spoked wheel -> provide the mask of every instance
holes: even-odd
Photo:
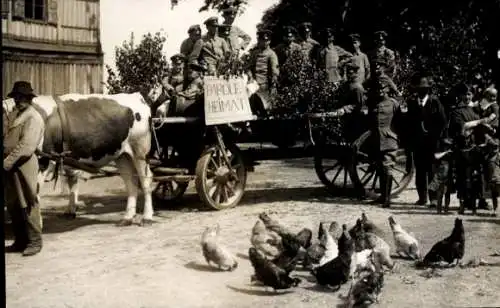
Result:
[[[350,175],[350,169],[352,157],[352,151],[350,146],[346,144],[341,144],[337,145],[329,145],[319,146],[315,147],[314,165],[317,176],[322,183],[331,193],[338,194],[347,194],[353,191],[354,185]]]
[[[204,204],[213,209],[220,210],[233,207],[237,205],[243,196],[246,183],[247,172],[244,163],[240,150],[234,144],[225,148],[226,153],[230,164],[228,165],[225,160],[221,148],[217,146],[212,147],[203,153],[197,163],[195,184],[197,192]]]
[[[189,183],[187,182],[168,181],[164,181],[157,184],[157,185],[153,192],[154,197],[159,200],[167,202],[172,201],[176,201],[180,199],[184,194],[187,189]]]
[[[380,177],[377,171],[376,163],[369,155],[370,151],[368,141],[371,132],[366,132],[354,142],[354,153],[353,167],[351,173],[351,177],[357,188],[360,190],[364,189],[366,196],[376,198],[380,195]],[[395,165],[391,166],[392,170],[393,181],[392,185],[391,196],[396,196],[404,190],[409,184],[412,178],[414,170],[412,162],[407,158],[405,149],[400,149],[396,151]]]

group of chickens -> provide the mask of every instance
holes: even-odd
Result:
[[[297,233],[292,232],[277,220],[262,212],[252,230],[251,243],[248,253],[250,261],[255,271],[250,281],[260,283],[275,290],[297,287],[302,281],[289,275],[299,264],[313,275],[319,285],[331,287],[337,290],[351,279],[351,283],[348,298],[353,307],[363,307],[376,302],[383,286],[385,268],[393,269],[395,264],[391,257],[389,244],[383,239],[383,231],[379,228],[363,213],[354,226],[348,230],[347,225],[340,226],[335,220],[328,227],[323,222],[319,224],[317,240],[313,240],[313,232],[306,228]],[[405,231],[391,216],[387,219],[392,231],[397,254],[401,257],[417,260],[417,266],[428,266],[438,262],[446,262],[455,266],[463,257],[465,238],[462,220],[457,218],[451,235],[435,244],[422,260],[419,243],[413,234]],[[208,264],[214,263],[219,269],[232,271],[239,266],[235,256],[218,240],[219,224],[207,228],[203,233],[201,243],[203,254]]]

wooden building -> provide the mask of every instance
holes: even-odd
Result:
[[[16,80],[26,80],[31,82],[37,94],[56,95],[68,93],[102,93],[103,59],[100,38],[100,5],[99,0],[2,0],[2,45],[3,67],[3,97],[11,88]]]

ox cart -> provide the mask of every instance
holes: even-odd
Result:
[[[319,179],[332,194],[352,193],[356,196],[376,197],[380,193],[379,188],[380,183],[375,162],[370,154],[369,131],[361,125],[356,125],[357,129],[346,138],[329,138],[328,132],[323,128],[339,120],[339,112],[331,112],[307,114],[285,119],[271,116],[257,117],[252,114],[243,79],[207,78],[205,80],[205,92],[204,99],[196,102],[183,112],[183,116],[171,116],[153,119],[153,141],[159,158],[150,162],[156,184],[153,195],[162,202],[171,202],[182,197],[191,181],[194,181],[196,190],[203,204],[212,209],[220,210],[236,206],[244,195],[247,178],[247,174],[259,160],[314,156],[314,168]],[[272,156],[259,153],[254,149],[246,150],[240,149],[241,139],[229,125],[250,122],[254,140],[275,142],[279,140],[290,140],[291,135],[296,138],[297,127],[312,146],[298,151],[278,149],[281,154]],[[413,175],[413,165],[403,145],[397,152],[396,163],[392,168],[394,173],[392,195],[397,195],[407,187]],[[360,124],[365,121],[358,119]]]

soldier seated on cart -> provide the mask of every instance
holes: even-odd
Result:
[[[186,88],[181,91],[174,93],[168,111],[168,115],[187,116],[201,116],[202,114],[194,113],[200,110],[194,110],[193,108],[195,103],[200,101],[199,99],[203,96],[204,92],[203,83],[203,77],[207,69],[205,65],[193,62],[189,64],[188,82]],[[201,111],[203,113],[203,104],[200,105]]]
[[[185,56],[182,54],[177,54],[171,57],[172,64],[172,68],[169,74],[162,79],[162,93],[158,101],[164,101],[158,108],[155,113],[157,117],[162,117],[166,116],[167,111],[170,100],[174,94],[174,93],[182,91],[184,84],[184,79],[185,74],[184,70],[185,60]]]

